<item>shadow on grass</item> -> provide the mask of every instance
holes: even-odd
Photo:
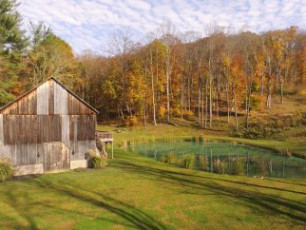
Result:
[[[306,219],[306,205],[290,199],[275,195],[269,193],[276,191],[280,193],[290,192],[297,196],[305,196],[303,192],[287,190],[270,186],[256,185],[242,182],[223,179],[220,177],[209,177],[204,175],[195,175],[156,166],[147,164],[143,165],[136,159],[132,162],[129,160],[119,160],[112,162],[111,167],[116,168],[126,173],[133,173],[169,185],[181,185],[181,188],[174,186],[170,188],[177,189],[179,193],[202,195],[225,196],[237,203],[249,207],[254,211],[268,216],[279,215],[287,216],[286,220],[290,220],[294,225],[304,226]],[[26,190],[21,192],[16,192],[8,186],[3,193],[5,198],[4,202],[8,203],[11,208],[15,210],[19,217],[26,221],[28,227],[25,227],[24,221],[21,223],[19,218],[14,219],[8,215],[6,225],[0,227],[5,227],[5,229],[39,229],[35,208],[39,206],[43,210],[51,211],[57,215],[65,215],[79,217],[84,216],[90,219],[118,224],[127,228],[148,229],[166,229],[166,226],[143,211],[138,209],[133,206],[98,191],[90,191],[67,180],[55,183],[55,182],[44,177],[30,181],[31,186],[35,186],[44,193],[56,196],[61,196],[73,199],[88,204],[97,208],[97,214],[99,214],[99,209],[104,210],[115,215],[114,218],[98,217],[88,214],[82,210],[73,210],[69,207],[62,207],[55,202],[49,203],[45,201],[35,200]],[[18,196],[22,196],[23,200],[19,202]],[[262,191],[257,189],[264,189],[268,192]]]
[[[111,220],[103,219],[104,220],[129,227],[133,227],[139,229],[167,229],[164,225],[150,216],[144,212],[134,207],[119,200],[113,198],[104,194],[92,191],[87,191],[82,188],[71,185],[73,184],[65,183],[65,185],[54,184],[47,181],[39,180],[37,183],[41,188],[53,190],[61,195],[68,196],[83,202],[85,202],[95,206],[99,208],[102,208],[124,219],[127,223],[116,221]]]
[[[167,228],[163,224],[141,210],[114,198],[98,192],[92,191],[86,191],[83,187],[78,187],[66,181],[64,184],[56,183],[50,180],[43,178],[36,180],[30,181],[32,189],[34,187],[45,193],[47,193],[53,196],[62,196],[75,199],[79,202],[84,202],[88,204],[107,211],[115,215],[115,218],[107,218],[89,214],[82,210],[73,210],[68,207],[64,208],[57,204],[54,199],[51,204],[49,201],[44,201],[36,200],[29,195],[27,191],[16,191],[7,187],[3,192],[4,197],[3,202],[5,202],[18,214],[18,218],[12,217],[9,215],[1,217],[6,222],[0,224],[0,230],[3,226],[6,229],[28,229],[35,230],[40,229],[35,219],[39,218],[35,209],[38,208],[49,213],[56,213],[56,215],[66,214],[69,216],[73,215],[77,216],[85,217],[115,224],[123,226],[126,228],[147,229],[159,229],[163,230]],[[17,199],[22,196],[22,200]],[[99,209],[96,214],[99,214]]]
[[[235,199],[235,201],[239,202],[243,205],[246,205],[259,212],[269,215],[284,215],[288,217],[297,224],[305,224],[306,220],[306,207],[305,203],[297,202],[283,197],[256,191],[254,191],[254,188],[277,190],[280,192],[291,192],[299,195],[303,195],[306,193],[267,186],[257,185],[217,178],[194,175],[162,169],[150,166],[150,167],[126,161],[117,161],[112,167],[117,167],[130,173],[136,173],[169,184],[179,184],[189,189],[189,193],[204,195],[208,192],[218,195],[227,196]],[[246,189],[237,188],[237,185],[245,185]]]
[[[235,181],[227,179],[229,180],[227,180],[219,178],[215,178],[197,175],[194,174],[177,172],[168,170],[167,172],[171,172],[172,175],[193,177],[217,181],[230,183],[240,185],[244,185],[257,188],[264,189],[278,190],[280,191],[293,193],[301,195],[306,195],[306,192],[291,190],[277,187],[262,185],[254,184],[243,182]],[[136,167],[142,167],[142,170],[153,170],[166,171],[160,169],[151,167],[151,168],[141,166],[141,165],[132,164],[128,162],[123,162],[125,163],[119,162],[117,162],[113,164],[119,166],[119,168],[124,168],[127,166],[130,168],[135,166]],[[272,180],[276,182],[284,183],[284,181],[282,181]],[[305,184],[301,184],[297,183],[295,185],[305,186]]]
[[[18,195],[17,198],[15,193],[14,195],[14,190],[8,189],[2,194],[6,196],[6,202],[11,208],[15,210],[18,215],[24,219],[28,223],[28,227],[26,227],[22,224],[19,223],[17,219],[14,219],[12,222],[11,220],[9,226],[6,226],[6,229],[26,229],[37,230],[39,229],[36,222],[35,223],[34,217],[27,211],[25,206],[20,204],[18,201]],[[27,192],[26,191],[24,195],[23,193],[23,198],[26,198],[26,200],[30,200],[30,198]],[[4,217],[8,220],[12,218],[10,217]],[[29,207],[27,208],[31,208],[33,207]]]

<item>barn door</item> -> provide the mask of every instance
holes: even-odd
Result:
[[[47,172],[56,172],[65,170],[69,170],[69,150],[66,145],[60,142],[54,142],[52,143],[45,143],[44,146],[44,171]]]
[[[64,170],[68,170],[70,168],[69,155],[69,147],[62,140],[62,134],[67,127],[63,127],[62,117],[58,115],[41,115],[39,121],[40,119],[40,140],[39,140],[41,152],[43,153],[43,164],[45,172],[55,172]]]

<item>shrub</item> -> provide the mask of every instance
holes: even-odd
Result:
[[[279,132],[279,130],[274,128],[268,127],[269,126],[266,127],[258,123],[251,123],[249,129],[244,128],[241,130],[242,134],[242,136],[248,138],[252,139],[261,138],[265,138],[269,137],[278,132]]]
[[[208,157],[205,155],[199,155],[199,162],[200,166],[203,171],[208,171]]]
[[[204,137],[203,136],[199,136],[199,141],[200,143],[204,142]]]
[[[241,128],[238,133],[233,126],[231,134],[233,136],[251,138],[266,138],[282,132],[284,129],[288,129],[306,124],[306,112],[300,112],[293,114],[288,114],[270,115],[263,118],[251,118],[250,122],[249,129]],[[246,124],[241,124],[242,128]]]
[[[244,163],[240,160],[237,158],[233,158],[232,163],[232,170],[231,174],[234,175],[243,175],[244,173]]]
[[[2,182],[8,179],[13,176],[13,170],[9,163],[5,160],[4,159],[0,159],[0,182]]]
[[[101,157],[95,150],[91,150],[89,153],[89,159],[88,164],[89,168],[103,168],[107,166],[107,159],[105,157]]]
[[[269,174],[269,170],[267,162],[265,160],[261,160],[263,161],[257,162],[256,166],[258,170],[258,174],[262,176],[267,176]]]
[[[175,153],[174,152],[170,152],[167,157],[167,160],[166,160],[168,164],[176,164],[177,162],[177,157]]]
[[[193,154],[185,154],[184,156],[183,154],[182,166],[187,169],[193,169],[193,168],[195,161],[195,155]]]
[[[218,158],[214,160],[213,163],[213,168],[214,172],[219,174],[223,174],[225,171],[224,163]]]
[[[161,106],[159,109],[159,115],[163,120],[165,118],[167,113],[167,109],[166,108]]]
[[[190,110],[185,110],[184,112],[184,116],[187,120],[191,120],[192,121],[194,117],[194,113]]]
[[[175,109],[171,109],[171,114],[174,116],[180,116],[181,114],[181,109],[179,108],[173,108]]]
[[[126,150],[128,147],[128,142],[127,141],[123,141],[119,144],[119,148],[122,149]]]
[[[160,161],[164,163],[167,163],[168,160],[166,156],[162,155],[164,156],[161,156]]]
[[[136,126],[138,123],[138,118],[135,116],[131,116],[133,117],[130,117],[128,121],[130,127],[131,126]]]
[[[123,118],[117,120],[117,127],[124,127],[128,126],[128,121],[125,119],[121,119]],[[120,128],[118,131],[117,129],[117,132],[121,132]]]
[[[251,100],[250,103],[250,110],[254,110],[254,109],[258,108],[259,102],[260,102],[259,98],[255,97],[257,96],[252,95],[250,99]],[[246,100],[245,97],[242,103],[241,106],[242,109],[245,109]]]
[[[107,160],[104,158],[100,156],[93,156],[93,158],[92,156],[90,160],[91,164],[91,168],[102,168],[106,167],[107,163]]]

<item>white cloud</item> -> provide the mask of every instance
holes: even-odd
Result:
[[[233,1],[219,0],[150,0],[72,0],[20,0],[21,4],[18,9],[24,18],[24,26],[26,27],[30,20],[34,22],[42,21],[51,27],[56,34],[64,39],[78,52],[89,49],[101,52],[108,49],[108,41],[117,31],[128,31],[132,34],[134,39],[143,39],[150,32],[154,31],[164,22],[169,20],[176,26],[177,32],[193,31],[203,32],[208,24],[216,24],[231,28],[231,31],[236,32],[242,30],[250,30],[256,32],[260,32],[272,29],[281,29],[292,25],[296,25],[305,29],[306,13],[306,4],[302,4],[304,0],[237,0]]]

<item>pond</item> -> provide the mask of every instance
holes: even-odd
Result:
[[[263,177],[299,178],[306,178],[306,160],[300,158],[289,156],[282,156],[270,150],[247,145],[222,142],[192,141],[172,141],[170,142],[162,141],[157,142],[139,143],[129,142],[128,146],[129,150],[157,160],[172,164],[181,167],[191,168],[196,170],[200,170],[217,173]]]

